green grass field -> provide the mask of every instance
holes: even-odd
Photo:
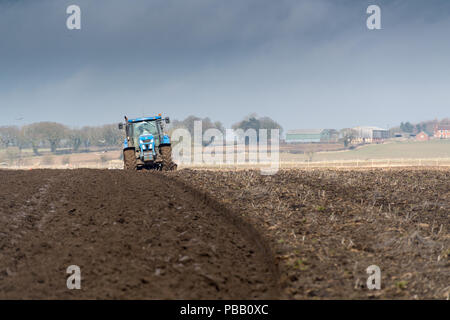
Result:
[[[354,150],[350,150],[333,152],[318,152],[313,155],[312,161],[354,160],[390,159],[419,159],[442,158],[450,158],[450,140],[432,140],[423,142],[415,141],[395,141],[379,144],[366,145]],[[303,154],[297,154],[281,153],[281,159],[285,161],[304,161],[308,159],[307,155]]]

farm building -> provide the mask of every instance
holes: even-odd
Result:
[[[436,127],[435,125],[434,136],[435,138],[444,139],[450,139],[450,125],[437,125]]]
[[[339,138],[339,134],[336,130],[332,129],[299,129],[297,130],[288,130],[286,134],[286,143],[318,143],[320,142],[325,143],[337,142]]]
[[[416,140],[419,141],[428,141],[429,139],[429,138],[428,134],[423,131],[419,133],[416,136]]]
[[[365,143],[380,142],[390,137],[390,131],[382,128],[369,126],[359,126],[354,128],[353,129],[356,135],[356,138],[351,142],[356,143]]]
[[[323,130],[324,129],[300,129],[298,130],[288,130],[286,134],[286,142],[289,143],[303,143],[320,142],[321,140],[321,134]]]
[[[389,139],[390,137],[390,133],[388,130],[382,129],[377,129],[372,131],[372,139],[375,140],[382,140]]]

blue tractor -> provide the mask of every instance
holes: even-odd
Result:
[[[158,116],[133,119],[129,119],[125,116],[125,123],[119,123],[119,129],[122,130],[125,128],[125,138],[123,150],[124,170],[157,169],[165,171],[169,171],[176,170],[177,166],[172,159],[172,150],[169,136],[165,132],[165,124],[171,123],[169,117],[163,118],[160,113]]]

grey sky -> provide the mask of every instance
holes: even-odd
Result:
[[[393,126],[407,119],[412,122],[450,116],[450,0],[354,0],[70,0],[0,1],[0,125],[50,120],[76,126],[101,124],[121,121],[123,114],[134,116],[149,115],[160,112],[179,119],[191,114],[210,117],[228,126],[253,112],[275,118],[285,129],[306,128],[340,128],[361,125]],[[71,31],[66,28],[66,8],[71,4],[80,5],[82,12],[82,29]],[[366,26],[368,4],[378,4],[382,11],[382,30],[369,31]]]

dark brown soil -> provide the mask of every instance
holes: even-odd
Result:
[[[251,226],[234,217],[232,213],[201,194],[182,185],[174,183],[173,179],[154,172],[135,172],[96,170],[77,170],[69,171],[36,170],[32,171],[0,171],[1,186],[0,193],[0,299],[174,299],[267,299],[281,297],[277,287],[278,280],[274,262],[263,241]],[[66,270],[71,264],[81,267],[82,290],[68,290],[66,286],[67,277]]]
[[[450,292],[450,169],[321,170],[284,170],[273,176],[263,176],[257,171],[201,171],[183,170],[168,173],[95,170],[54,171],[50,170],[22,171],[0,171],[0,299],[77,299],[81,298],[96,299],[216,299],[290,298],[297,299],[448,299]],[[82,274],[82,290],[68,290],[66,286],[66,268],[71,265],[80,265]],[[366,268],[377,264],[381,270],[381,290],[368,291]]]
[[[242,218],[257,227],[270,244],[278,262],[282,286],[286,297],[298,299],[366,299],[370,298],[393,299],[449,299],[450,291],[450,169],[401,169],[350,170],[284,170],[273,176],[262,176],[259,171],[201,171],[183,170],[169,175],[207,192],[225,206],[240,214]],[[378,265],[381,270],[381,290],[368,291],[366,269],[371,265]]]

